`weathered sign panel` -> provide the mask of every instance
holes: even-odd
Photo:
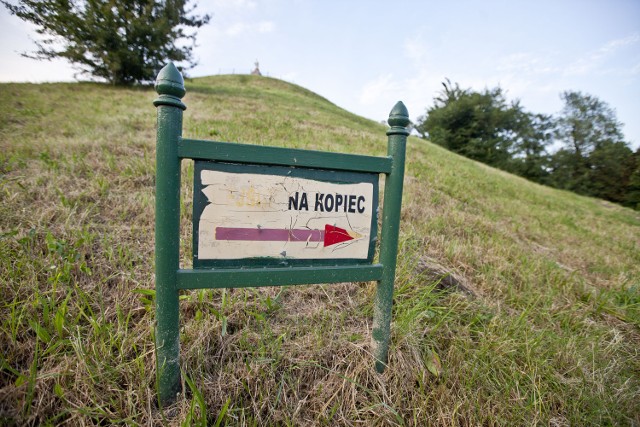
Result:
[[[370,263],[373,257],[377,232],[378,174],[251,165],[244,165],[198,161],[195,168],[194,211],[194,267],[238,265],[237,260],[251,260],[254,264],[271,265],[306,265],[311,261],[328,260],[350,263]]]

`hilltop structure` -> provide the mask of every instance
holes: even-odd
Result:
[[[259,62],[256,60],[255,64],[254,62],[255,68],[251,73],[253,75],[263,76],[259,69]]]

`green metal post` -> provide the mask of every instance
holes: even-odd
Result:
[[[386,178],[385,184],[380,253],[380,262],[384,267],[382,278],[377,284],[377,290],[374,305],[372,344],[373,354],[376,360],[375,364],[377,372],[382,373],[387,365],[394,284],[403,186],[405,163],[406,141],[409,134],[407,127],[410,123],[407,109],[402,102],[398,102],[391,111],[388,120],[390,128],[387,132],[388,140],[388,154],[393,160],[392,169]]]
[[[180,353],[179,332],[179,297],[177,285],[177,271],[179,267],[180,187],[180,160],[178,156],[178,145],[182,132],[182,114],[186,107],[181,100],[185,93],[183,77],[173,63],[169,63],[158,74],[155,87],[159,97],[153,102],[157,109],[156,181],[155,268],[156,302],[156,354],[158,398],[160,405],[167,405],[174,401],[181,388],[179,357]]]

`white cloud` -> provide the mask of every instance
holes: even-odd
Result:
[[[273,32],[275,29],[275,24],[271,21],[261,21],[263,22],[255,23],[239,22],[231,25],[225,30],[225,34],[232,37],[239,36],[248,33],[257,33],[264,34]]]
[[[259,33],[269,33],[273,32],[275,28],[275,24],[271,21],[265,21],[258,23],[258,24],[257,28]]]
[[[226,29],[225,33],[229,36],[236,36],[241,34],[247,31],[249,27],[246,23],[235,23]]]
[[[595,50],[582,57],[577,59],[574,64],[566,67],[563,74],[566,76],[574,76],[585,75],[595,70],[600,67],[602,63],[621,49],[627,46],[633,45],[640,42],[640,34],[635,33],[624,38],[611,40]],[[604,74],[611,74],[616,72],[617,70],[611,68]]]
[[[427,53],[427,46],[423,43],[421,35],[417,35],[410,38],[405,39],[404,44],[404,51],[406,56],[411,60],[417,63],[422,63]]]
[[[619,48],[637,43],[640,41],[640,34],[635,33],[627,37],[610,41],[597,50],[603,54],[612,53],[619,49]]]
[[[359,103],[356,108],[367,117],[378,120],[384,118],[394,104],[400,100],[406,105],[412,118],[418,117],[424,113],[427,104],[440,89],[440,73],[431,73],[423,69],[415,75],[403,77],[398,77],[391,74],[384,74],[366,82],[360,90]]]
[[[394,80],[392,74],[387,74],[385,75],[379,76],[373,80],[366,83],[361,90],[360,98],[359,99],[361,104],[368,105],[376,104],[383,99],[386,99],[390,93],[397,92],[400,84]]]
[[[496,69],[496,71],[510,73],[545,74],[550,74],[558,71],[557,67],[550,65],[548,56],[541,56],[538,54],[530,52],[521,52],[519,53],[511,54],[498,59]]]

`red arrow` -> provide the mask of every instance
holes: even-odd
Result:
[[[347,230],[327,224],[326,223],[324,233],[324,239],[323,239],[325,247],[340,243],[347,241],[352,240],[358,236],[356,233],[349,233]]]
[[[245,228],[225,227],[216,227],[215,232],[215,240],[240,241],[259,241],[308,242],[323,242],[325,247],[352,240],[362,237],[360,234],[327,224],[324,230],[296,229]]]

